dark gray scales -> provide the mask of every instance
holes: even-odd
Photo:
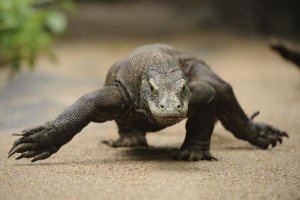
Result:
[[[16,159],[25,158],[33,158],[32,161],[46,159],[59,150],[63,145],[67,143],[86,126],[91,122],[101,123],[110,120],[115,120],[118,126],[120,138],[115,141],[103,141],[113,147],[128,147],[147,146],[146,133],[155,132],[177,123],[187,118],[186,129],[186,137],[181,148],[173,153],[173,159],[192,161],[216,159],[210,153],[210,140],[216,119],[220,120],[224,127],[231,132],[238,138],[245,140],[258,147],[264,149],[282,142],[282,137],[288,137],[287,133],[279,130],[267,124],[254,122],[252,118],[246,115],[236,99],[231,86],[214,73],[204,62],[195,57],[183,53],[168,45],[157,44],[140,47],[126,58],[118,62],[111,67],[107,75],[105,85],[100,89],[85,95],[78,100],[55,119],[35,128],[26,129],[17,135],[22,137],[16,140],[9,153],[9,157],[16,153],[21,153]]]

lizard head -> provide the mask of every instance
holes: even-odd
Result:
[[[188,107],[188,103],[190,96],[190,91],[187,80],[186,76],[182,70],[179,66],[167,67],[160,66],[158,67],[150,67],[147,71],[145,75],[143,76],[141,92],[141,97],[143,105],[147,110],[147,111],[156,122],[163,125],[171,125],[179,122],[187,116]]]

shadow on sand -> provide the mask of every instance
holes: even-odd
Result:
[[[142,147],[138,148],[123,148],[118,152],[120,155],[116,158],[117,157],[98,159],[91,159],[70,161],[54,162],[48,162],[46,161],[30,163],[17,163],[13,165],[16,166],[43,166],[54,165],[52,166],[61,165],[68,165],[79,164],[77,165],[84,164],[89,165],[93,164],[102,163],[102,164],[114,162],[143,161],[172,161],[171,157],[171,153],[175,150],[175,148],[167,147]]]
[[[172,160],[171,157],[172,152],[177,149],[173,147],[157,147],[149,146],[151,147],[135,148],[127,149],[121,153],[125,157],[126,157],[131,160],[136,160],[159,161],[165,161]]]

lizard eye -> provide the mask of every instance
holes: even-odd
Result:
[[[181,90],[181,93],[184,94],[185,94],[188,89],[186,85],[184,85]]]
[[[158,89],[153,80],[154,79],[150,79],[149,81],[149,85],[151,92],[154,92],[158,90],[156,89]]]
[[[151,92],[154,92],[154,88],[151,84],[150,87]]]

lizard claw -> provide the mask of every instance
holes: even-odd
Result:
[[[200,151],[182,150],[175,150],[171,155],[174,160],[192,161],[207,160],[211,161],[213,160],[217,161],[218,159],[214,157],[207,151]]]
[[[53,144],[53,139],[51,136],[55,135],[55,130],[49,126],[45,125],[46,126],[39,126],[23,130],[21,133],[14,133],[13,135],[17,136],[21,136],[21,138],[17,139],[14,143],[8,154],[8,158],[17,153],[18,153],[22,154],[15,159],[18,160],[24,158],[33,158],[32,162],[39,160],[45,159],[49,157],[54,153],[57,152],[61,145],[57,144]]]
[[[257,111],[253,113],[250,117],[251,120],[255,120],[253,119],[258,116],[260,113],[260,111]]]
[[[278,129],[273,127],[270,125],[263,123],[261,123],[253,122],[254,118],[258,116],[260,112],[256,111],[250,116],[249,120],[246,124],[246,128],[249,135],[250,135],[250,139],[247,139],[250,143],[263,149],[268,149],[268,148],[270,144],[272,147],[276,147],[277,143],[282,143],[282,137],[289,137],[287,133]]]
[[[282,131],[267,124],[263,123],[256,123],[252,122],[249,125],[251,133],[252,131],[252,136],[250,140],[249,141],[250,143],[263,149],[268,149],[268,148],[270,144],[273,148],[274,147],[279,143],[281,144],[282,142],[282,138],[285,137],[289,138],[288,134],[284,131]]]

